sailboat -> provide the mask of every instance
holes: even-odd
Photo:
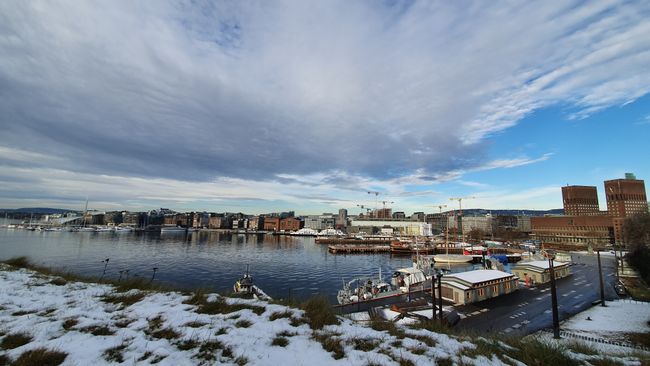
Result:
[[[449,229],[447,226],[447,232],[445,238],[446,254],[437,254],[433,256],[435,261],[438,262],[450,264],[453,263],[467,263],[473,261],[473,257],[470,255],[449,254],[448,249],[449,249],[448,234]]]

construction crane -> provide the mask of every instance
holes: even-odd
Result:
[[[365,207],[365,205],[357,204],[356,206],[362,209],[363,210],[365,209],[366,210],[366,214],[370,214],[368,213],[372,210],[369,208]],[[362,213],[363,215],[363,212]]]
[[[393,204],[396,202],[390,201],[381,201],[383,205],[384,206],[381,208],[385,209],[386,207],[387,202],[389,204]]]
[[[453,197],[448,199],[451,200],[456,200],[459,202],[459,206],[458,223],[457,227],[461,241],[463,236],[462,231],[462,225],[461,221],[462,213],[462,201],[468,199],[474,199],[477,197],[471,196],[467,197]]]

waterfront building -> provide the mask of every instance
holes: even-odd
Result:
[[[528,283],[532,281],[535,283],[545,283],[550,281],[550,269],[548,260],[539,260],[541,261],[521,262],[516,264],[512,269],[512,273]],[[569,276],[571,274],[570,269],[570,262],[563,262],[553,261],[554,273],[555,278],[558,279]]]
[[[263,226],[265,231],[279,231],[280,229],[280,218],[278,217],[264,217],[264,224]]]
[[[382,230],[385,229],[391,228],[393,233],[406,236],[428,236],[432,235],[431,230],[431,225],[427,223],[409,220],[372,219],[362,218],[356,218],[351,221],[350,228],[350,232],[360,232],[362,231],[370,234],[382,232],[387,232],[390,230]]]
[[[462,216],[461,227],[462,227],[463,235],[468,235],[470,231],[474,229],[478,229],[489,235],[493,233],[493,218],[490,214],[482,216]],[[449,229],[458,229],[458,216],[448,216],[447,220]]]
[[[255,231],[262,230],[264,227],[264,218],[261,216],[254,216],[250,218],[249,217],[247,229],[251,231]]]
[[[401,211],[397,211],[392,214],[392,218],[395,219],[406,219],[406,217],[405,213]]]
[[[391,219],[392,217],[392,209],[390,208],[381,208],[383,209],[379,209],[375,210],[375,212],[374,217],[380,219]]]
[[[533,229],[531,237],[540,241],[546,244],[552,244],[559,247],[566,246],[577,246],[583,248],[590,246],[595,247],[602,247],[613,243],[614,235],[613,221],[611,217],[607,216],[548,216],[546,217],[532,217],[531,222]]]
[[[338,216],[335,223],[335,228],[340,229],[345,229],[348,225],[348,213],[347,209],[339,209]]]
[[[304,221],[304,227],[319,231],[330,228],[334,228],[336,224],[336,217],[331,214],[323,214],[321,215],[309,215],[303,217]]]
[[[302,221],[296,218],[292,217],[288,217],[286,218],[280,219],[279,226],[279,230],[287,232],[300,230],[299,229],[301,228]]]
[[[467,304],[485,300],[517,291],[519,278],[515,275],[506,272],[495,270],[474,270],[465,272],[453,273],[443,276],[441,283],[441,295],[443,299],[450,301],[457,305]]]
[[[424,212],[414,212],[411,216],[411,220],[417,221],[424,222],[425,218],[425,216]]]

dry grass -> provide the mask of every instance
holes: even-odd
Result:
[[[185,351],[199,347],[200,343],[200,342],[195,339],[191,339],[187,340],[184,340],[176,344],[176,347],[180,350]]]
[[[28,311],[26,310],[19,310],[21,311],[17,311],[11,314],[13,316],[20,316],[34,314],[38,312],[35,310]]]
[[[146,294],[139,292],[127,295],[120,295],[116,294],[104,295],[100,300],[107,303],[117,304],[121,304],[126,307],[134,304],[142,300]]]
[[[289,311],[286,311],[282,312],[275,312],[270,315],[269,318],[270,321],[274,321],[278,319],[285,318],[291,318],[293,314],[293,312]]]
[[[198,321],[192,321],[184,324],[184,326],[194,328],[199,328],[204,326],[208,324]]]
[[[102,353],[102,357],[106,360],[110,362],[115,362],[120,363],[124,362],[124,360],[123,351],[129,346],[125,343],[120,344],[122,345],[117,346],[107,349]]]
[[[406,337],[406,333],[401,329],[399,328],[392,322],[379,319],[372,319],[370,323],[370,327],[374,330],[379,331],[386,331],[391,335],[397,338],[402,339]]]
[[[43,366],[55,366],[63,363],[67,356],[64,352],[49,350],[45,348],[37,348],[23,353],[13,362],[12,366],[32,366],[36,365]]]
[[[345,352],[343,346],[338,338],[339,334],[323,332],[321,333],[315,333],[311,336],[322,345],[323,349],[328,352],[332,353],[332,357],[337,360],[345,357]]]
[[[353,339],[352,344],[353,342],[354,349],[357,350],[367,352],[374,350],[378,345],[378,341],[377,340],[369,339]]]
[[[57,277],[53,279],[48,283],[58,286],[63,286],[67,284],[67,280],[64,280],[66,279],[59,277]]]
[[[246,320],[240,320],[235,323],[235,325],[236,327],[241,328],[247,328],[251,326],[252,324],[250,321]]]
[[[96,336],[110,336],[115,334],[115,331],[111,330],[108,326],[102,325],[93,325],[95,326],[90,326],[79,329],[79,331],[86,333],[89,333]]]
[[[305,316],[311,329],[316,330],[322,329],[325,325],[337,325],[340,323],[329,302],[324,296],[318,296],[310,299],[301,306],[305,312]]]
[[[181,334],[171,327],[164,327],[163,329],[164,320],[160,314],[154,318],[148,319],[148,328],[144,332],[149,336],[158,339],[168,339],[166,340],[178,339]]]
[[[63,329],[64,329],[67,331],[71,330],[73,328],[78,324],[78,320],[74,318],[69,318],[71,319],[66,319],[62,324]]]
[[[22,346],[31,342],[33,337],[27,333],[21,332],[19,333],[15,333],[9,334],[4,337],[0,343],[0,348],[7,350],[8,349],[13,349]]]
[[[276,336],[272,341],[271,345],[274,346],[285,347],[289,344],[289,340],[287,338],[279,336]]]

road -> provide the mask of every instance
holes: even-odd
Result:
[[[506,334],[515,336],[528,334],[538,330],[552,327],[551,292],[549,283],[532,288],[521,287],[514,293],[478,303],[457,307],[462,319],[457,327],[481,332]],[[561,321],[592,306],[592,302],[600,300],[600,292],[597,259],[596,254],[572,254],[573,264],[571,268],[572,275],[556,281],[559,315]],[[613,255],[601,255],[606,300],[613,300],[618,298],[613,286],[616,282],[615,273],[615,261]]]

